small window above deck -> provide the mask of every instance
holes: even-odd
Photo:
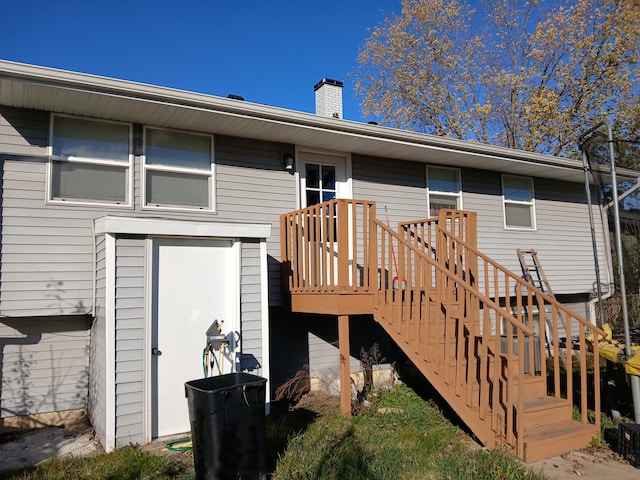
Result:
[[[440,209],[462,209],[462,202],[460,173],[460,169],[427,166],[427,199],[430,217],[436,217]]]

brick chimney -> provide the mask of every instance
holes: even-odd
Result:
[[[316,110],[316,114],[324,117],[343,118],[342,95],[343,82],[326,78],[324,78],[314,86]]]

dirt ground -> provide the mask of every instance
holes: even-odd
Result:
[[[4,434],[0,440],[0,471],[34,465],[48,458],[56,457],[92,455],[103,451],[99,443],[94,437],[88,424],[84,423],[65,427],[49,427],[24,433]],[[563,479],[600,480],[607,478],[618,480],[640,480],[640,469],[635,468],[609,449],[601,448],[594,448],[572,452],[528,465],[538,472],[542,471],[550,480]],[[166,455],[177,461],[186,462],[185,454],[164,449],[165,441],[160,441],[143,448],[159,455]]]
[[[640,480],[640,470],[634,467],[609,449],[599,448],[595,449],[586,449],[572,452],[528,465],[536,471],[542,471],[551,480],[561,479],[601,480],[608,478],[618,480]]]
[[[52,457],[87,456],[103,452],[102,446],[93,434],[93,430],[86,418],[62,427],[46,427],[28,431],[18,431],[3,433],[0,437],[0,472],[34,465]]]

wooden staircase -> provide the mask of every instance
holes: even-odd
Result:
[[[454,410],[481,443],[489,448],[504,446],[512,449],[523,460],[531,462],[585,446],[600,433],[597,336],[605,333],[564,307],[554,299],[482,254],[476,247],[476,215],[471,211],[441,210],[438,218],[402,223],[394,230],[377,219],[375,203],[350,200],[334,200],[281,216],[281,228],[284,275],[293,311],[331,313],[339,316],[368,313],[374,317]],[[579,347],[583,353],[588,349],[587,334],[594,333],[592,367],[589,371],[584,353],[575,361],[568,343],[566,357],[570,361],[565,369],[557,348],[549,354],[545,349],[546,335],[557,335],[559,318],[565,319],[568,331],[574,325],[577,331],[567,333],[579,339]],[[533,315],[534,305],[545,309],[549,328],[545,330],[545,319]],[[587,405],[587,392],[593,392],[593,405]],[[593,410],[593,419],[588,417],[588,407]]]

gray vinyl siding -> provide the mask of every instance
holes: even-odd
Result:
[[[90,376],[90,382],[88,408],[88,415],[99,439],[106,439],[106,393],[107,381],[106,374],[107,370],[106,363],[107,359],[106,350],[106,269],[105,236],[101,235],[96,238],[96,296],[95,315],[91,330],[91,336],[89,356]]]
[[[3,216],[0,315],[13,316],[52,315],[89,313],[92,306],[92,219],[108,214],[153,217],[176,218],[212,222],[270,222],[273,234],[267,241],[269,276],[269,304],[275,306],[281,305],[279,214],[296,208],[295,178],[283,169],[281,158],[283,144],[224,136],[214,136],[216,171],[216,212],[174,212],[142,209],[140,194],[141,159],[136,156],[134,168],[134,204],[132,208],[45,204],[46,162],[49,112],[0,108],[0,148],[2,152]],[[535,231],[504,230],[500,173],[466,169],[462,171],[463,207],[479,213],[479,242],[482,250],[515,272],[519,267],[514,248],[536,248],[554,289],[559,293],[584,292],[591,290],[594,278],[588,221],[582,185],[534,178],[537,227]],[[383,217],[387,206],[392,227],[399,221],[424,217],[426,213],[425,165],[421,163],[352,155],[353,198],[377,201],[379,219]],[[602,239],[601,222],[596,222],[598,237]],[[601,255],[605,259],[604,242],[600,242]]]
[[[353,197],[357,199],[367,200],[376,202],[377,215],[382,221],[386,221],[385,208],[386,206],[391,227],[395,229],[400,221],[404,221],[425,218],[426,214],[426,169],[424,163],[392,160],[381,158],[352,155]]]
[[[223,136],[214,136],[216,212],[192,212],[142,208],[140,194],[141,157],[134,158],[134,206],[130,207],[46,203],[47,144],[49,117],[47,112],[0,108],[0,158],[2,162],[2,181],[3,229],[0,246],[2,253],[0,276],[3,288],[0,292],[0,315],[10,316],[60,315],[92,312],[93,248],[92,220],[108,215],[191,220],[206,222],[271,223],[273,236],[267,240],[269,275],[269,300],[271,304],[281,304],[279,215],[295,208],[295,177],[286,172],[281,163],[282,144]]]
[[[143,443],[144,373],[145,296],[145,238],[132,238],[120,237],[116,239],[115,306],[115,413],[116,427],[115,431],[116,447],[132,443]]]
[[[538,178],[534,178],[536,230],[521,230],[505,229],[500,174],[478,170],[464,170],[462,176],[464,209],[478,212],[478,246],[481,251],[515,273],[521,274],[521,268],[515,249],[536,249],[540,263],[555,294],[562,294],[591,292],[594,287],[595,275],[588,211],[583,185]],[[596,205],[594,212],[599,251],[599,255],[602,260],[601,268],[605,268],[606,254],[600,214]]]
[[[92,294],[93,246],[91,214],[79,216],[77,211],[58,208],[44,209],[46,163],[44,159],[29,159],[17,161],[3,161],[2,267],[0,278],[3,287],[0,293],[0,316],[25,316],[82,314],[91,312]]]
[[[254,368],[258,365],[262,367],[264,362],[262,348],[263,328],[263,316],[261,298],[262,294],[261,283],[260,241],[243,241],[241,248],[241,262],[240,289],[241,293],[240,304],[241,328],[241,345],[242,355],[239,368],[258,375],[263,375],[262,368]]]
[[[325,318],[323,322],[318,322],[313,329],[308,335],[309,351],[309,371],[311,377],[318,377],[329,382],[339,379],[339,367],[340,363],[339,346],[337,335],[337,321],[335,317]],[[359,365],[358,357],[353,351],[350,360],[350,371],[353,372],[360,370]]]
[[[4,318],[0,319],[0,414],[1,418],[87,408],[88,376],[89,318],[85,316],[54,317],[24,318],[14,319]]]
[[[588,211],[583,184],[560,182],[550,179],[534,178],[535,211],[537,228],[533,230],[505,229],[504,224],[501,173],[465,168],[461,171],[463,208],[478,213],[478,244],[479,250],[520,276],[521,271],[516,249],[534,249],[555,294],[563,294],[591,292],[594,287],[595,274]],[[424,164],[415,162],[391,161],[386,159],[354,155],[352,161],[354,198],[377,201],[377,217],[386,222],[385,205],[387,208],[391,227],[395,228],[398,222],[427,217],[426,198],[426,176]],[[607,256],[599,210],[595,205],[594,212],[601,267],[605,269],[604,262]]]
[[[268,270],[269,280],[269,304],[275,306],[283,304],[281,284],[280,245],[279,220],[282,214],[296,209],[296,188],[295,177],[283,169],[281,157],[282,151],[282,144],[233,137],[215,136],[217,206],[220,221],[259,223],[272,223],[271,237],[267,239]]]
[[[3,154],[7,155],[32,156],[42,156],[47,154],[49,114],[47,112],[9,108],[0,106],[0,142]]]
[[[0,316],[75,315],[91,312],[93,259],[92,252],[91,217],[61,208],[45,209],[46,162],[49,114],[45,112],[0,108],[0,150],[2,158],[2,229],[1,246],[2,260],[0,279],[3,288],[0,292]]]

